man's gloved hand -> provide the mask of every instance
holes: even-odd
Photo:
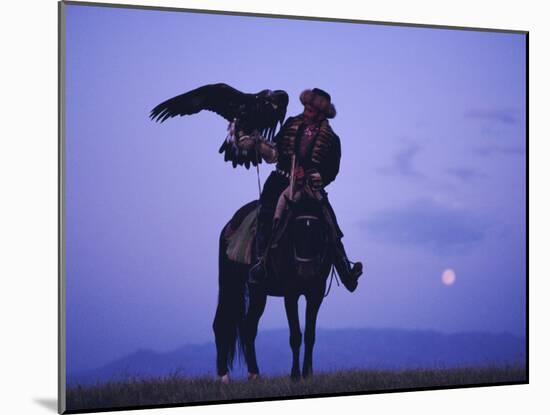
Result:
[[[268,163],[275,163],[278,159],[278,153],[276,145],[260,136],[259,137],[256,142],[256,146],[257,150],[263,159]]]
[[[323,187],[323,183],[322,178],[319,172],[315,171],[314,171],[309,174],[309,178],[310,186],[311,186],[313,190],[319,190]]]
[[[249,151],[254,150],[254,149],[256,145],[256,137],[252,135],[245,135],[244,133],[240,132],[239,131],[238,136],[238,137],[236,141],[237,147],[241,150]]]

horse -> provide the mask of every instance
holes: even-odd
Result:
[[[257,335],[259,322],[265,308],[267,296],[283,297],[290,335],[289,341],[292,352],[291,380],[297,380],[311,376],[313,372],[313,352],[318,312],[325,296],[327,280],[331,272],[334,256],[330,248],[328,224],[322,220],[321,206],[318,200],[307,198],[290,203],[289,214],[280,236],[272,246],[266,262],[267,271],[269,276],[265,284],[249,284],[248,277],[251,265],[235,262],[227,257],[227,233],[237,228],[245,216],[258,207],[258,201],[253,201],[241,207],[225,225],[220,233],[219,246],[219,289],[218,302],[213,325],[217,355],[216,360],[217,375],[223,383],[229,383],[230,379],[229,375],[236,353],[246,361],[249,380],[258,379],[260,372],[256,356],[255,341]],[[298,308],[298,300],[303,294],[307,302],[305,314],[306,323],[304,337],[301,332]],[[302,337],[304,341],[305,350],[302,369],[299,360]]]

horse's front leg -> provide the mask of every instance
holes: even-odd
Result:
[[[300,328],[298,309],[298,298],[297,294],[292,296],[285,296],[285,307],[290,333],[289,340],[292,351],[292,362],[291,377],[293,380],[297,380],[301,378],[299,357],[302,338],[302,334]]]
[[[304,378],[312,375],[313,369],[312,361],[313,349],[315,341],[316,327],[317,316],[323,299],[323,292],[312,294],[306,296],[307,305],[306,306],[306,320],[304,342],[305,350],[302,374]]]
[[[255,346],[255,341],[257,334],[259,321],[264,312],[267,298],[265,291],[260,286],[250,286],[249,293],[249,310],[243,323],[242,332],[244,344],[244,350],[248,371],[248,377],[252,380],[257,378],[259,374]]]

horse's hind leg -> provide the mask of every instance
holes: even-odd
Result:
[[[215,318],[213,324],[213,328],[215,336],[216,352],[217,353],[216,360],[216,367],[218,376],[221,377],[228,375],[229,370],[228,366],[229,360],[229,335],[226,328],[227,322],[223,315],[227,315],[224,311],[224,305],[220,302],[217,307]]]
[[[257,334],[259,321],[264,312],[267,299],[267,296],[265,292],[261,287],[251,286],[249,293],[249,304],[248,311],[241,330],[241,335],[243,340],[244,352],[249,375],[249,379],[255,379],[259,374],[259,370],[257,362],[255,346],[255,341]]]
[[[215,318],[213,324],[213,329],[215,336],[216,349],[217,355],[216,362],[217,374],[223,379],[228,379],[228,373],[232,366],[235,355],[237,352],[237,344],[239,336],[238,329],[239,324],[244,314],[245,303],[244,292],[244,283],[242,277],[242,271],[237,264],[230,262],[225,254],[226,250],[222,231],[220,238],[219,261],[219,276],[218,280],[219,288],[218,303]]]
[[[306,321],[304,337],[304,348],[305,346],[303,368],[302,373],[303,377],[308,377],[312,375],[313,371],[312,359],[314,343],[315,343],[316,325],[317,317],[323,298],[323,294],[321,291],[320,295],[316,294],[314,295],[306,296],[307,305],[306,306]]]
[[[301,378],[300,369],[300,361],[299,363],[300,350],[302,339],[302,335],[300,327],[298,309],[298,296],[285,296],[285,307],[290,333],[289,340],[293,355],[292,362],[291,377],[293,380],[297,380]]]

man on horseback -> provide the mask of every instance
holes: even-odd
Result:
[[[245,356],[250,379],[256,379],[260,373],[256,357],[255,344],[259,321],[264,311],[268,295],[283,296],[289,327],[292,356],[291,378],[310,377],[313,369],[313,349],[317,315],[323,299],[330,267],[334,265],[347,289],[353,292],[362,273],[362,264],[349,262],[342,243],[342,234],[324,188],[334,180],[339,171],[341,151],[339,138],[330,127],[328,120],[337,114],[329,94],[317,88],[301,92],[300,99],[304,107],[303,113],[285,120],[289,97],[285,90],[264,89],[256,93],[243,92],[224,83],[204,85],[168,99],[151,109],[150,118],[160,123],[170,118],[193,115],[205,110],[214,112],[228,121],[227,134],[219,149],[219,153],[236,168],[242,166],[248,169],[263,162],[278,163],[266,182],[258,203],[253,201],[241,207],[223,227],[219,240],[219,287],[218,304],[213,324],[217,353],[216,362],[217,374],[223,382],[229,382],[229,373],[237,351]],[[306,300],[303,367],[300,371],[300,351],[302,340],[297,301],[303,294]],[[274,289],[278,278],[267,279],[266,267],[269,262],[270,269],[280,266],[273,276],[296,275],[298,279],[287,280],[283,290]],[[254,256],[252,227],[256,221],[256,263],[252,266]],[[269,248],[279,246],[271,252],[273,261],[267,261]],[[318,219],[326,222],[329,232],[325,232]],[[258,286],[246,289],[247,281]],[[285,233],[286,225],[290,225],[290,233]]]
[[[358,279],[362,273],[362,262],[351,263],[347,257],[342,241],[343,234],[340,229],[324,188],[334,180],[339,170],[341,151],[339,138],[334,132],[329,124],[328,118],[334,118],[336,114],[335,108],[328,93],[318,88],[301,92],[300,100],[304,107],[303,113],[293,117],[289,117],[271,142],[264,140],[258,140],[256,145],[260,155],[268,163],[278,163],[266,181],[260,199],[260,206],[256,236],[257,240],[257,261],[251,269],[248,281],[257,285],[266,279],[266,256],[269,251],[268,247],[273,229],[273,217],[281,195],[289,186],[292,173],[294,176],[292,181],[305,181],[318,196],[324,213],[324,219],[328,222],[335,259],[334,265],[345,287],[352,293],[358,285]]]

